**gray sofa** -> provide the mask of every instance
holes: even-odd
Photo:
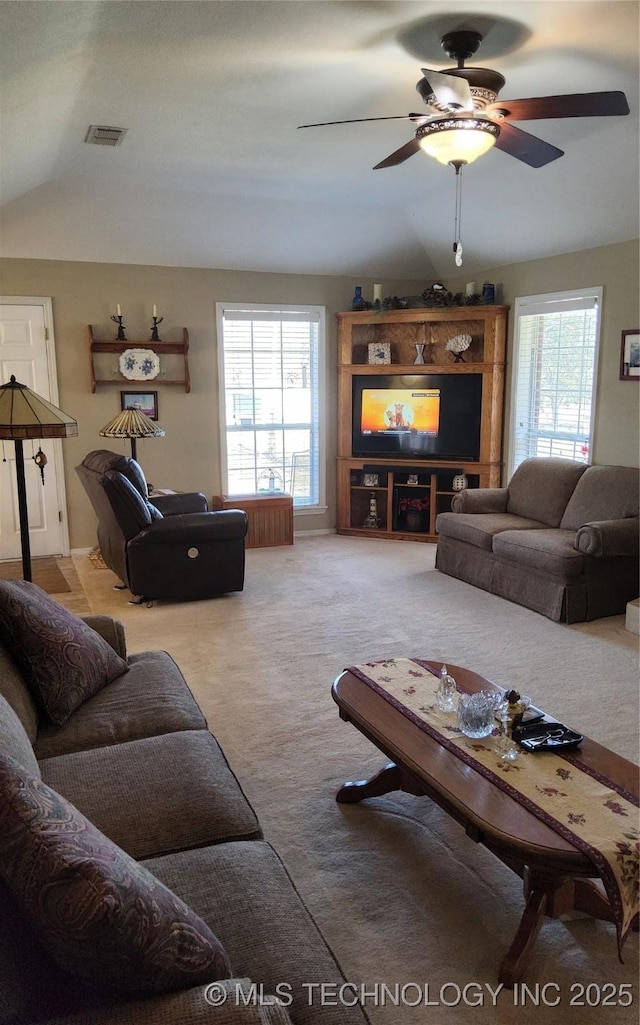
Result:
[[[556,458],[532,458],[519,465],[507,487],[467,490],[453,497],[452,511],[439,514],[435,525],[438,533],[436,569],[539,612],[555,621],[574,623],[624,613],[627,602],[639,596],[639,469],[630,467],[595,465],[590,466]]]
[[[125,661],[123,671],[85,700],[59,725],[46,720],[20,666],[14,642],[0,607],[0,755],[31,777],[33,792],[62,795],[106,837],[147,869],[205,922],[226,951],[231,971],[207,992],[206,982],[149,995],[121,994],[60,967],[5,875],[12,835],[7,832],[7,800],[0,795],[0,1024],[44,1022],[71,1025],[205,1025],[362,1025],[369,1020],[359,1005],[323,1006],[314,983],[344,984],[344,975],[304,905],[279,857],[264,838],[254,813],[178,668],[169,655],[158,650],[127,655],[123,626],[107,616],[76,617]],[[57,900],[55,891],[41,894],[43,904]]]

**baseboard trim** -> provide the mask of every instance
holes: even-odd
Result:
[[[294,539],[297,537],[305,537],[335,534],[336,532],[336,528],[322,528],[324,529],[300,530],[294,530]]]

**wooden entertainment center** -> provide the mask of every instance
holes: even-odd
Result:
[[[338,313],[338,445],[337,530],[339,534],[432,542],[436,540],[435,521],[438,513],[450,509],[454,477],[464,474],[470,487],[492,487],[501,485],[502,435],[507,306],[491,305]],[[434,375],[481,375],[480,433],[478,458],[473,460],[422,456],[408,459],[384,455],[354,455],[353,411],[355,386],[369,376],[373,387],[382,378],[392,379],[397,388],[421,387],[420,375]],[[472,341],[457,363],[455,353],[445,347],[452,337],[462,334],[471,336]],[[368,363],[370,344],[391,355],[391,363]],[[373,501],[378,527],[365,526]],[[417,352],[422,352],[424,364],[415,364]]]

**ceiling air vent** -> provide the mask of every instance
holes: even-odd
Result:
[[[84,141],[90,144],[114,147],[120,145],[128,129],[123,128],[95,125],[90,125]]]

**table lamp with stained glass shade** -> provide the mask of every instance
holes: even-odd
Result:
[[[9,382],[0,387],[0,440],[13,440],[15,445],[18,503],[24,580],[32,580],[23,444],[24,440],[78,436],[78,426],[76,421],[50,402],[35,393],[25,385],[17,382],[15,376],[11,375]],[[44,468],[46,457],[40,448],[34,459],[41,471],[44,483]]]
[[[114,438],[128,438],[131,442],[131,457],[137,460],[137,438],[143,438],[163,436],[167,432],[145,414],[134,408],[130,408],[121,411],[99,431],[99,436]]]

